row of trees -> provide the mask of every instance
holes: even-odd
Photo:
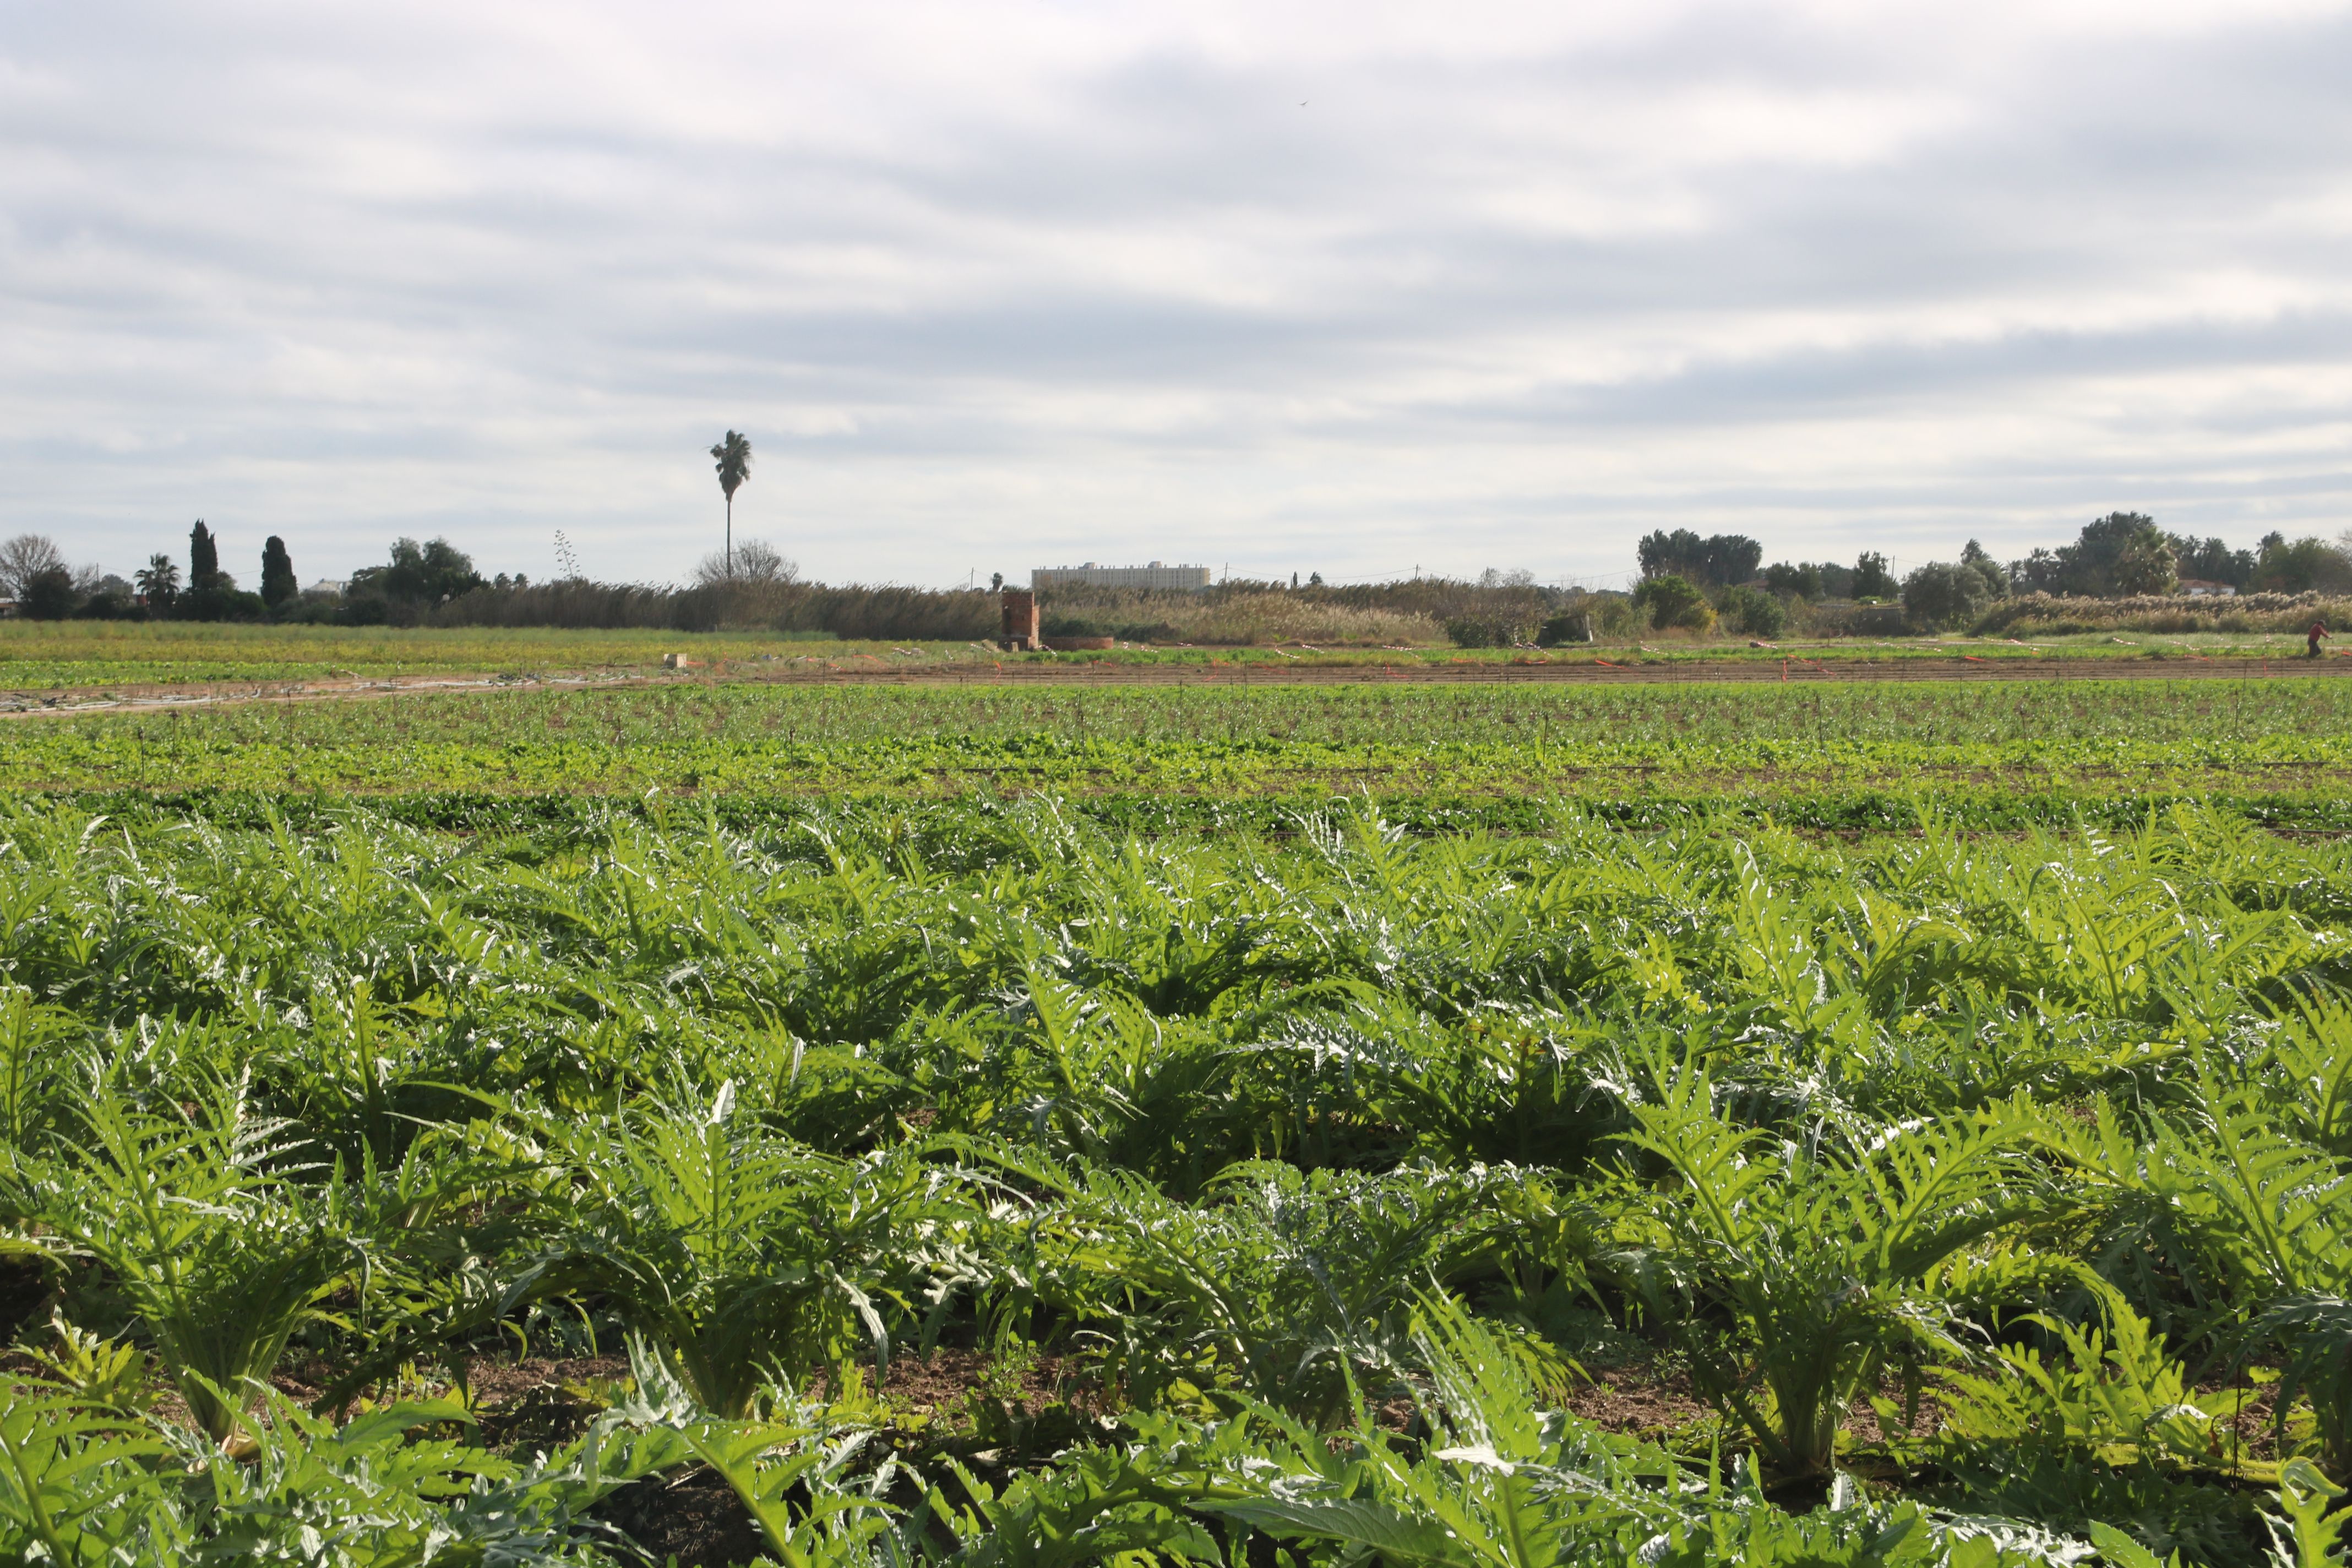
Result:
[[[0,596],[14,603],[19,615],[34,619],[257,619],[279,611],[297,598],[298,589],[290,557],[281,538],[268,537],[261,557],[260,593],[246,592],[219,563],[218,540],[200,519],[191,530],[187,572],[169,554],[157,552],[129,581],[92,565],[71,566],[56,542],[46,535],[25,533],[0,543]]]
[[[1828,563],[1777,563],[1761,568],[1762,546],[1744,534],[1700,535],[1690,530],[1652,532],[1636,546],[1642,574],[1631,600],[1654,629],[1727,627],[1758,636],[1777,636],[1793,604],[1839,600],[1901,604],[1906,618],[1916,626],[1943,628],[1973,623],[1998,600],[2023,592],[2096,598],[2170,595],[2188,580],[2255,592],[2352,592],[2352,553],[2346,545],[2313,537],[2292,542],[2273,531],[2251,550],[2233,550],[2219,538],[2198,539],[2168,533],[2145,513],[2113,512],[2084,526],[2074,542],[2003,564],[1970,539],[1957,561],[1927,563],[1896,580],[1884,553],[1864,552],[1851,568]]]
[[[2290,542],[2280,532],[2268,533],[2252,550],[2233,549],[2219,538],[2200,539],[2166,532],[2147,514],[2117,511],[2086,524],[2074,542],[2036,550],[2021,560],[2000,564],[1972,540],[1958,562],[1986,580],[1989,593],[2037,592],[2088,598],[2172,594],[2184,580],[2215,584],[2243,591],[2295,593],[2352,589],[2352,558],[2344,544],[2314,537]],[[1851,568],[1829,563],[1778,563],[1762,567],[1762,545],[1748,536],[1676,531],[1648,533],[1636,545],[1642,580],[1678,576],[1706,590],[1747,584],[1800,599],[1893,599],[1901,590],[1883,553],[1864,552]]]
[[[1637,542],[1637,559],[1643,582],[1675,575],[1701,589],[1720,590],[1745,585],[1805,600],[1890,597],[1898,591],[1884,553],[1864,552],[1852,568],[1831,563],[1779,563],[1762,568],[1763,545],[1748,536],[1735,534],[1703,536],[1686,529],[1646,534]]]
[[[1637,542],[1642,577],[1628,598],[1539,587],[1528,573],[1494,574],[1475,582],[1425,578],[1376,584],[1226,581],[1208,591],[1212,600],[1282,594],[1340,607],[1438,621],[1460,642],[1578,641],[1596,630],[1723,628],[1760,637],[1780,636],[1796,607],[1836,600],[1901,606],[1905,618],[1925,627],[1970,624],[2014,592],[2108,597],[2171,593],[2184,577],[2278,592],[2352,591],[2352,554],[2326,541],[2269,535],[2252,551],[2166,533],[2146,514],[2114,512],[2085,526],[2074,541],[2003,565],[1971,539],[1955,562],[1928,563],[1897,580],[1884,552],[1863,552],[1853,563],[1763,561],[1763,545],[1747,535],[1656,531]],[[757,540],[710,555],[687,588],[591,583],[565,558],[566,573],[552,582],[480,574],[467,554],[446,539],[396,539],[384,563],[358,571],[341,586],[300,590],[284,541],[272,535],[262,549],[259,593],[247,593],[220,564],[220,541],[200,520],[190,531],[186,567],[159,552],[131,581],[68,563],[51,539],[26,533],[0,545],[0,593],[28,616],[288,620],[362,625],[462,624],[667,627],[688,631],[733,624],[874,637],[986,637],[994,631],[993,605],[973,592],[804,584],[791,562]],[[1140,639],[1163,640],[1164,595],[1057,592],[1053,613]],[[728,491],[742,484],[749,454],[714,447]]]
[[[2252,550],[2233,549],[2218,537],[2201,540],[2164,531],[2146,514],[2116,512],[2087,525],[2074,544],[2037,552],[2009,568],[2010,581],[2018,590],[2090,597],[2116,597],[2172,593],[2182,580],[2216,584],[2242,591],[2291,593],[2352,590],[2352,559],[2341,542],[2309,537],[2291,542],[2277,531],[2263,536]]]
[[[2074,542],[2053,550],[2042,549],[2004,569],[1990,562],[1972,541],[1959,563],[1929,564],[1907,575],[1901,595],[1907,617],[1922,626],[1944,627],[1971,624],[2011,593],[2039,593],[2082,598],[2117,598],[2175,594],[2186,580],[2248,592],[2299,594],[2352,592],[2352,556],[2343,544],[2312,537],[2291,542],[2281,532],[2272,531],[2252,550],[2233,550],[2217,537],[2200,540],[2165,532],[2145,513],[2114,512],[2085,525]]]
[[[200,521],[191,531],[186,563],[158,552],[130,581],[92,567],[72,567],[51,538],[27,533],[0,544],[0,594],[27,617],[276,621],[350,625],[640,627],[698,631],[736,625],[830,633],[845,637],[967,639],[994,635],[999,616],[992,595],[980,592],[811,584],[801,582],[795,565],[764,542],[752,539],[706,558],[686,588],[593,582],[573,568],[553,580],[535,583],[526,575],[484,577],[467,553],[445,538],[395,540],[383,563],[361,569],[341,584],[300,589],[283,540],[268,538],[261,555],[260,593],[246,592],[221,564],[218,537]],[[558,556],[572,565],[559,533]]]
[[[300,590],[288,547],[278,535],[267,538],[260,558],[259,592],[246,591],[220,563],[220,540],[200,519],[191,530],[185,571],[175,558],[158,552],[128,581],[92,566],[72,567],[53,539],[25,533],[0,544],[0,594],[28,618],[268,620],[355,624],[413,623],[429,609],[494,584],[476,572],[469,556],[442,538],[424,543],[404,537],[394,542],[387,563],[358,571],[343,586]],[[527,579],[499,577],[497,589],[528,586]]]

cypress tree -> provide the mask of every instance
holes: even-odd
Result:
[[[202,520],[196,520],[190,535],[190,589],[200,590],[212,586],[219,573],[217,538],[209,531]]]
[[[266,605],[273,611],[294,596],[298,590],[290,557],[281,538],[274,535],[267,539],[262,558],[260,594]]]

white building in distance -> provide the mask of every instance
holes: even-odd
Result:
[[[1154,560],[1144,566],[1109,566],[1088,562],[1076,567],[1033,568],[1030,581],[1033,593],[1062,586],[1090,586],[1162,590],[1199,591],[1211,585],[1213,571],[1205,565],[1170,564]]]

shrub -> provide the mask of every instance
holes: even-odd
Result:
[[[183,591],[174,601],[173,615],[180,619],[200,621],[250,621],[262,619],[267,608],[258,595],[237,588],[233,578],[226,573],[214,573],[204,584]]]
[[[72,574],[64,566],[49,566],[33,573],[24,584],[20,604],[21,613],[29,619],[59,620],[71,616],[79,605],[80,598],[74,587]]]
[[[1921,626],[1939,629],[1968,625],[1981,616],[1991,596],[1986,577],[1973,567],[1948,563],[1933,563],[1911,572],[1903,582],[1902,601],[1906,616]]]
[[[1779,637],[1785,628],[1788,617],[1786,606],[1772,595],[1744,586],[1736,586],[1726,592],[1721,611],[1733,629],[1751,637],[1769,639]]]
[[[1983,580],[1989,598],[2005,597],[2011,590],[2012,584],[2008,568],[1994,560],[1977,540],[1970,538],[1964,546],[1959,563],[1962,567],[1977,574]]]
[[[1499,617],[1465,616],[1447,621],[1445,629],[1449,639],[1457,647],[1468,648],[1519,647],[1536,640],[1537,628],[1526,622]]]
[[[1643,617],[1641,610],[1627,595],[1612,594],[1596,595],[1591,602],[1592,625],[1598,637],[1612,640],[1621,640],[1636,633]]]
[[[1888,568],[1886,557],[1883,553],[1867,552],[1858,556],[1850,588],[1851,595],[1857,599],[1891,598],[1897,593],[1897,585]]]
[[[1571,642],[1583,642],[1592,640],[1591,615],[1589,609],[1558,612],[1546,618],[1538,629],[1536,639],[1538,647],[1550,647]]]
[[[1701,591],[1688,580],[1678,575],[1669,574],[1643,580],[1633,592],[1633,604],[1648,611],[1650,626],[1658,630],[1679,627],[1703,631],[1713,626],[1714,612]]]
[[[146,611],[126,594],[109,586],[85,599],[73,613],[75,618],[86,620],[142,620],[146,618]]]
[[[1805,629],[1809,634],[1824,637],[1884,637],[1905,636],[1911,627],[1900,604],[1851,603],[1821,605],[1808,608]]]

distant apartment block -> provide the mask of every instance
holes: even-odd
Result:
[[[1212,570],[1204,565],[1169,564],[1155,560],[1143,566],[1109,566],[1088,562],[1080,565],[1032,569],[1031,591],[1045,592],[1060,586],[1086,586],[1194,591],[1207,588],[1212,583]]]

